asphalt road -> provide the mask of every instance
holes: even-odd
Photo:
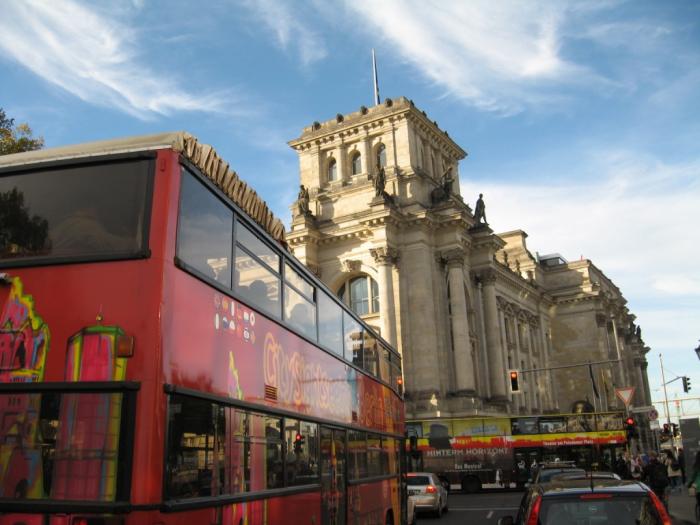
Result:
[[[426,514],[418,514],[417,524],[426,525],[430,523],[444,525],[485,524],[496,524],[499,518],[506,515],[515,515],[523,492],[507,492],[483,493],[466,495],[461,493],[451,492],[449,496],[449,511],[439,519]]]
[[[497,524],[499,518],[506,515],[516,516],[518,506],[524,492],[498,492],[482,493],[466,495],[461,493],[451,492],[449,496],[449,511],[439,519],[427,514],[418,514],[417,524],[421,525],[462,525]],[[684,525],[690,523],[674,515],[672,519],[672,525]],[[678,507],[683,501],[672,501],[670,505]],[[674,514],[673,507],[670,512]]]

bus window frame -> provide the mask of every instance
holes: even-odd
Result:
[[[44,256],[5,260],[0,260],[0,269],[11,268],[33,267],[72,264],[106,262],[147,259],[151,257],[150,242],[150,230],[152,217],[157,151],[141,151],[110,155],[103,155],[92,157],[80,157],[4,167],[0,168],[0,177],[16,173],[27,172],[47,171],[71,167],[87,167],[118,162],[136,160],[142,160],[148,162],[148,172],[144,197],[144,217],[141,234],[143,239],[140,249],[132,252],[115,253],[91,256],[62,256],[58,257]]]
[[[179,167],[183,167],[228,207],[233,210],[233,240],[231,250],[231,267],[235,265],[235,246],[244,246],[237,243],[235,223],[239,221],[256,235],[258,239],[272,249],[280,258],[280,271],[275,273],[280,277],[280,298],[281,314],[279,318],[261,312],[265,317],[335,358],[339,358],[346,364],[387,386],[402,400],[404,395],[398,384],[394,384],[393,380],[385,381],[380,377],[372,375],[369,371],[355,364],[324,345],[318,339],[319,334],[318,321],[318,303],[317,298],[319,291],[323,291],[340,307],[342,312],[351,316],[364,330],[368,330],[377,341],[381,341],[389,350],[389,355],[393,357],[390,361],[390,368],[396,361],[400,366],[399,371],[402,371],[402,359],[396,350],[353,311],[307,268],[281,246],[268,241],[269,234],[226,195],[192,163],[185,156],[179,155]],[[316,311],[316,340],[313,340],[284,320],[282,313],[284,306],[282,289],[285,284],[284,264],[288,264],[315,287],[314,294],[314,304]],[[259,311],[258,307],[235,293],[233,282],[230,288],[207,276],[177,256],[177,239],[174,260],[175,266],[185,271],[199,280],[252,309]],[[178,206],[177,215],[179,224],[179,210],[181,195],[178,195]],[[342,333],[345,334],[345,320],[343,315],[342,324]],[[182,170],[179,168],[179,176],[182,177]],[[252,257],[250,250],[245,251]],[[397,379],[402,377],[397,374]],[[177,223],[176,233],[179,227]]]
[[[20,500],[8,498],[0,498],[0,504],[4,512],[61,513],[91,512],[98,513],[120,513],[129,512],[135,506],[131,504],[131,483],[133,472],[133,459],[136,422],[137,396],[141,383],[132,381],[101,381],[67,382],[10,383],[0,383],[0,394],[19,394],[54,393],[64,394],[113,393],[122,394],[122,404],[120,418],[120,432],[118,449],[121,457],[119,463],[121,470],[117,476],[116,498],[114,502],[49,499],[30,499]]]
[[[374,434],[381,437],[393,438],[403,443],[404,435],[378,431],[379,430],[354,425],[343,426],[334,421],[277,408],[170,384],[164,384],[163,389],[166,396],[166,414],[169,413],[171,395],[181,395],[217,403],[223,406],[244,410],[260,415],[282,418],[283,428],[286,418],[294,419],[318,425],[317,430],[318,441],[317,462],[320,469],[320,433],[322,427],[332,428],[345,431],[346,459],[346,486],[359,485],[387,479],[400,479],[401,473],[351,479],[349,469],[349,432],[354,431]],[[169,427],[166,423],[164,434],[162,485],[162,504],[157,507],[164,512],[174,512],[209,507],[213,504],[220,505],[258,500],[320,490],[322,476],[319,469],[318,483],[304,485],[286,486],[282,488],[259,490],[225,495],[196,497],[178,500],[169,497],[167,493]]]

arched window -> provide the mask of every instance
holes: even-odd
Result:
[[[334,181],[338,179],[337,164],[335,159],[331,158],[328,163],[327,174],[329,182],[330,181]]]
[[[341,286],[337,295],[359,315],[373,314],[379,312],[379,291],[377,282],[368,275],[362,275],[351,279]]]
[[[386,148],[384,144],[380,144],[377,149],[376,154],[376,160],[378,165],[382,167],[386,167]]]
[[[359,152],[355,152],[352,157],[351,165],[352,175],[356,175],[360,174],[362,169],[361,164],[361,155]]]

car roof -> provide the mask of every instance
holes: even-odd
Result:
[[[543,462],[538,464],[539,469],[546,468],[579,468],[574,461],[560,461],[556,462]]]
[[[425,472],[410,472],[406,474],[408,477],[421,476],[433,476],[434,474],[435,473]]]
[[[629,480],[620,480],[608,478],[594,478],[579,479],[555,479],[549,482],[535,485],[535,490],[542,492],[544,497],[554,497],[574,494],[578,494],[598,492],[612,492],[620,494],[633,494],[646,493],[650,490],[640,482]]]

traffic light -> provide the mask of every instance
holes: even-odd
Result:
[[[521,393],[519,382],[519,374],[518,370],[509,370],[509,374],[510,388],[511,393]]]
[[[663,426],[663,433],[666,434],[670,434],[670,426],[668,423],[664,423]]]
[[[294,451],[297,455],[302,453],[302,449],[305,440],[303,435],[297,433],[295,437],[294,446]]]
[[[636,427],[636,423],[633,417],[630,416],[625,419],[625,427],[627,435],[628,440],[638,437],[638,435]],[[668,427],[665,423],[664,428]]]
[[[683,388],[684,392],[687,393],[691,390],[690,378],[686,376],[682,376],[682,380]]]

